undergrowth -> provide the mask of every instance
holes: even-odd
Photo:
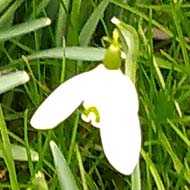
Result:
[[[4,190],[9,189],[15,190],[20,189],[37,189],[35,185],[38,177],[44,185],[44,189],[60,189],[60,183],[57,178],[56,171],[49,145],[50,140],[54,140],[64,156],[79,189],[100,190],[105,190],[109,189],[122,190],[134,189],[137,182],[130,177],[120,174],[111,167],[104,156],[98,130],[85,123],[80,119],[78,111],[74,112],[68,119],[53,130],[45,131],[39,131],[32,128],[29,123],[31,116],[45,98],[60,84],[74,75],[89,70],[100,63],[102,58],[100,52],[89,58],[85,59],[89,54],[87,47],[103,48],[107,47],[106,41],[103,43],[102,36],[110,36],[114,27],[110,20],[114,16],[135,28],[139,36],[139,50],[138,54],[136,87],[139,95],[139,114],[143,139],[139,164],[140,170],[140,177],[133,179],[138,179],[142,190],[170,190],[190,190],[190,149],[190,129],[190,69],[189,65],[190,17],[189,11],[190,5],[187,1],[156,0],[158,1],[144,0],[129,1],[121,0],[75,0],[71,1],[61,0],[17,0],[1,0],[0,5],[0,77],[7,73],[19,70],[25,70],[31,79],[23,85],[0,94],[1,107],[0,112],[0,130],[1,134],[0,143],[0,189]],[[69,48],[79,46],[81,51]],[[35,156],[39,157],[36,162]],[[14,146],[19,144],[19,148]]]

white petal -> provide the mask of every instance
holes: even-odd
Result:
[[[109,111],[110,110],[115,109],[115,106],[123,107],[130,107],[130,110],[136,113],[138,112],[138,99],[136,90],[134,85],[129,78],[130,77],[125,76],[120,70],[109,70],[104,67],[104,65],[100,64],[99,66],[90,73],[90,86],[88,86],[89,92],[91,93],[85,93],[85,96],[83,106],[87,109],[90,107],[96,107],[98,111],[101,112],[102,108]],[[94,123],[95,128],[96,127],[100,127],[98,123]],[[120,111],[118,110],[116,115],[120,114]],[[103,116],[99,113],[100,115],[100,121]],[[90,118],[85,118],[86,120]]]
[[[91,104],[96,106],[100,114],[100,122],[98,126],[100,129],[102,142],[105,154],[107,158],[112,165],[116,169],[120,172],[127,175],[132,173],[138,161],[139,157],[141,142],[141,136],[139,120],[138,115],[138,99],[135,87],[129,78],[123,74],[118,70],[108,70],[101,66],[97,70],[99,69],[98,76],[94,76],[94,80],[93,89],[91,89],[91,93],[87,95],[86,99],[89,105]]]
[[[85,91],[85,87],[89,77],[88,76],[91,71],[76,76],[68,80],[64,83],[62,84],[42,103],[33,116],[31,120],[31,124],[34,128],[41,129],[49,129],[55,127],[61,122],[63,121],[72,114],[77,107],[82,103]]]
[[[109,127],[103,127],[103,125],[100,129],[102,142],[104,151],[106,156],[108,160],[115,169],[122,173],[126,175],[130,175],[133,171],[138,161],[140,152],[141,140],[140,126],[138,117],[139,116],[130,114],[125,119],[129,121],[125,122],[122,120],[117,122],[117,121],[110,123]]]

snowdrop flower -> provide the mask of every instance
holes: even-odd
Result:
[[[107,64],[106,57],[110,57],[109,51],[107,51],[103,64],[98,65],[95,69],[78,75],[68,80],[62,84],[42,103],[33,116],[31,120],[31,125],[38,129],[50,129],[56,126],[67,118],[81,105],[82,105],[84,109],[81,117],[85,122],[89,122],[94,126],[100,129],[101,139],[104,151],[107,158],[114,168],[120,172],[127,175],[132,173],[138,161],[141,143],[141,135],[138,114],[138,99],[136,89],[133,83],[128,76],[124,75],[117,64],[110,66]],[[110,46],[112,51],[111,58],[117,62],[121,62],[119,59],[118,49],[116,47],[117,43]],[[116,51],[116,54],[112,53]]]

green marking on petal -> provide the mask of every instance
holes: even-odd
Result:
[[[105,67],[108,69],[112,70],[116,70],[120,68],[122,60],[121,57],[121,53],[119,39],[119,33],[117,29],[114,29],[113,32],[113,38],[112,42],[106,51],[103,61]]]
[[[96,115],[95,122],[98,123],[100,122],[100,115],[98,109],[94,106],[88,108],[84,108],[83,113],[86,117],[88,117],[90,113],[94,113],[95,117]]]

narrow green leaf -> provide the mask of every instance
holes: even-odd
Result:
[[[80,47],[74,46],[76,47],[66,47],[65,52],[65,58],[73,60],[90,61],[102,61],[104,56],[105,51],[106,50],[102,48],[84,47]],[[35,53],[28,56],[27,57],[28,60],[32,60],[42,58],[63,58],[63,54],[64,50],[63,48],[53,48],[51,49],[43,50]]]
[[[57,18],[56,24],[55,37],[56,44],[57,46],[61,46],[62,42],[63,35],[65,37],[67,32],[69,16],[68,13],[69,6],[70,4],[70,0],[65,0],[61,2],[60,1],[59,12]]]
[[[134,190],[141,190],[141,179],[140,170],[139,163],[138,163],[131,177],[132,187],[131,189]]]
[[[180,171],[181,173],[181,170],[183,166],[183,165],[177,156],[174,152],[167,138],[163,132],[161,130],[160,132],[160,138],[159,138],[162,144],[162,145],[168,153],[170,156],[173,162],[175,170],[179,173]]]
[[[20,7],[24,0],[18,0],[20,1],[16,1],[10,6],[8,8],[0,18],[0,27],[2,28],[10,25],[14,19],[15,11]]]
[[[167,119],[167,121],[172,128],[181,139],[189,148],[190,146],[190,141],[187,136],[186,136],[173,124],[171,120]]]
[[[162,58],[157,56],[155,56],[155,60],[159,67],[162,68],[170,70],[172,67],[174,70],[175,71],[180,72],[188,74],[189,70],[184,67],[186,66],[178,64],[177,64]]]
[[[12,154],[11,153],[11,147],[9,138],[8,133],[7,127],[5,122],[3,112],[0,104],[0,135],[1,133],[2,144],[0,145],[1,151],[2,149],[3,158],[5,162],[8,169],[10,181],[11,187],[11,189],[17,190],[21,189],[19,187],[19,182],[18,184],[17,178],[15,166]]]
[[[14,26],[8,28],[0,31],[0,41],[7,40],[14,37],[28,33],[39,29],[43,27],[47,26],[51,24],[51,20],[49,18],[45,17],[44,18],[40,18],[35,20],[29,21],[25,23],[18,24]]]
[[[183,33],[182,27],[181,24],[181,20],[183,19],[181,15],[181,13],[182,9],[180,7],[181,5],[177,3],[175,4],[173,4],[175,5],[171,7],[172,18],[173,18],[176,28],[177,34],[179,40],[179,44],[180,44],[183,57],[184,61],[185,64],[188,69],[189,69],[189,54],[187,50],[186,45],[185,39]]]
[[[52,153],[54,161],[54,162],[56,169],[60,184],[61,188],[61,190],[79,190],[76,184],[76,182],[66,161],[66,160],[61,152],[55,143],[56,142],[50,141],[50,146]]]
[[[162,144],[162,145],[166,150],[170,156],[173,162],[174,166],[175,169],[178,174],[182,174],[180,173],[184,172],[184,176],[189,183],[189,180],[190,172],[188,167],[182,163],[178,157],[178,156],[173,150],[167,138],[163,132],[161,130],[160,134],[160,138],[159,138]],[[172,124],[172,123],[168,118],[168,123],[170,124],[174,130],[177,130],[176,133],[182,133],[179,136],[183,133],[179,132],[179,129],[174,129],[175,128],[176,128],[174,124]],[[184,136],[180,138],[184,138],[187,139],[183,141],[188,141],[187,144],[189,143],[189,140],[183,135]],[[185,166],[187,167],[184,167]]]
[[[27,152],[25,147],[19,145],[11,144],[10,145],[12,154],[13,160],[22,161],[28,161]],[[35,162],[39,160],[39,156],[37,152],[32,150],[30,150],[31,157],[32,161],[36,161]],[[0,157],[3,158],[3,152],[0,148]]]
[[[80,173],[82,182],[83,190],[88,190],[86,179],[85,174],[84,166],[83,165],[81,156],[79,150],[78,145],[75,146],[76,152],[76,154],[78,162]]]
[[[145,161],[147,165],[150,170],[153,177],[157,186],[157,189],[160,190],[165,190],[165,188],[159,175],[157,170],[154,165],[152,161],[147,154],[142,148],[141,150],[141,154]]]
[[[105,10],[109,3],[109,1],[107,0],[103,0],[95,9],[94,11],[89,18],[82,29],[80,34],[79,39],[80,45],[85,46],[87,46],[90,41],[91,38],[96,28],[101,17],[102,17]]]
[[[10,3],[14,0],[0,0],[0,14]]]
[[[6,74],[0,75],[0,94],[12,89],[15,88],[15,87],[25,83],[29,80],[29,78],[28,74],[24,71],[15,71],[17,72],[13,72]]]
[[[80,17],[81,5],[81,0],[73,0],[72,2],[72,6],[70,15],[71,25],[69,25],[67,36],[67,44],[70,45],[78,45],[79,31],[79,20],[78,18]]]
[[[43,0],[39,1],[39,3],[37,7],[36,8],[36,16],[38,16],[46,7],[50,2],[52,0]]]

